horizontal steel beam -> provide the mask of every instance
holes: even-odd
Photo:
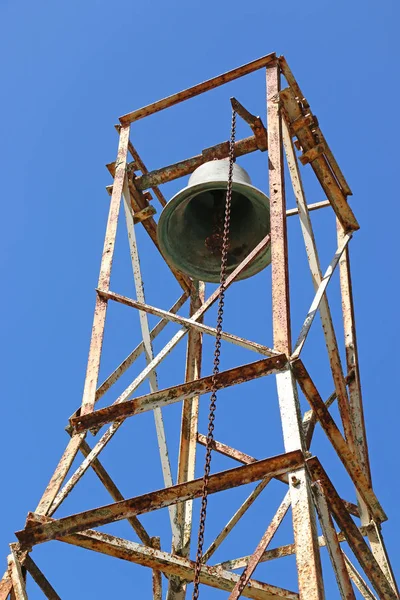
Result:
[[[146,513],[184,501],[200,497],[203,489],[203,478],[191,481],[115,503],[66,517],[47,523],[40,523],[36,525],[28,524],[27,528],[16,533],[17,537],[23,545],[28,546],[81,531],[90,527],[96,527],[137,515]],[[239,467],[214,474],[210,476],[208,487],[209,494],[229,489],[257,481],[268,476],[272,477],[286,472],[296,470],[305,464],[302,452],[298,450],[262,460],[252,464]],[[31,513],[31,521],[39,517]]]
[[[231,447],[216,440],[213,440],[211,446],[213,450],[223,455],[233,459],[243,464],[250,464],[258,461],[258,459],[244,453],[243,452]],[[346,507],[350,514],[359,518],[360,514],[358,506],[342,498],[342,501]],[[206,447],[207,438],[204,434],[198,433],[197,438],[198,443]],[[275,478],[288,485],[288,476],[284,474]]]
[[[146,106],[121,116],[119,120],[122,125],[128,124],[172,106],[186,100],[197,96],[212,89],[220,86],[265,67],[276,60],[276,53],[271,53],[265,56],[227,72],[172,95]]]
[[[97,531],[87,531],[81,534],[77,534],[63,538],[61,541],[131,562],[163,572],[168,576],[177,576],[186,581],[193,581],[195,563],[185,558],[165,552]],[[257,600],[298,600],[298,594],[269,584],[250,579],[243,596]],[[239,579],[238,575],[222,569],[203,565],[200,572],[200,583],[209,586],[230,592]]]
[[[109,406],[86,415],[74,417],[69,421],[74,431],[80,432],[141,413],[159,407],[163,407],[172,403],[210,392],[214,383],[217,389],[221,389],[271,374],[281,370],[287,365],[287,358],[283,354],[220,372],[216,377],[210,376],[182,384]]]

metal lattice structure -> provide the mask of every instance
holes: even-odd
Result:
[[[197,534],[192,531],[192,503],[202,492],[202,480],[195,478],[196,446],[205,443],[205,436],[197,430],[199,397],[211,390],[212,376],[201,376],[202,336],[216,336],[216,329],[202,323],[204,314],[218,300],[219,288],[206,299],[204,285],[171,268],[171,272],[184,291],[169,312],[146,304],[134,226],[143,226],[157,248],[157,227],[151,192],[164,207],[167,202],[158,186],[188,174],[206,161],[228,157],[229,143],[219,144],[190,159],[149,172],[129,139],[131,123],[263,68],[267,79],[267,126],[233,99],[234,110],[249,124],[254,134],[235,143],[236,157],[256,151],[268,151],[271,218],[271,232],[226,279],[227,288],[267,245],[271,244],[273,344],[269,347],[224,332],[221,339],[263,355],[263,359],[218,373],[215,384],[220,389],[269,375],[275,377],[283,432],[285,453],[258,461],[240,450],[215,441],[213,450],[232,459],[234,468],[210,475],[209,494],[253,482],[260,482],[206,551],[200,576],[201,584],[230,592],[229,599],[239,598],[240,580],[247,582],[242,596],[263,600],[322,600],[325,596],[319,552],[329,552],[341,599],[355,599],[356,588],[363,598],[393,600],[400,597],[382,537],[381,523],[387,519],[372,486],[363,413],[349,259],[349,242],[359,226],[346,198],[352,193],[285,58],[271,54],[121,117],[117,160],[107,167],[115,180],[109,188],[111,199],[96,299],[95,313],[82,404],[69,420],[69,442],[34,513],[29,513],[25,528],[17,533],[18,543],[12,543],[7,570],[0,583],[0,600],[27,598],[25,579],[27,571],[49,599],[60,598],[29,555],[34,545],[53,539],[146,566],[153,570],[153,599],[160,600],[164,595],[170,600],[184,600],[188,582],[193,581],[194,563],[188,556]],[[98,457],[125,420],[145,411],[154,411],[165,488],[125,500]],[[268,482],[274,477],[286,484],[284,499],[252,555],[232,559],[220,565],[212,565],[211,557],[260,493],[268,494]],[[299,218],[316,294],[294,345],[291,341],[287,236],[287,217]],[[99,388],[98,381],[108,302],[116,302],[138,309],[143,340]],[[333,394],[324,403],[300,356],[317,311],[321,319],[334,386]],[[136,291],[135,300],[111,291],[110,280],[120,204],[124,206]],[[112,497],[114,503],[61,518],[56,517],[57,509],[88,469],[93,470]],[[320,425],[354,485],[356,504],[342,499],[317,456],[309,452],[315,426]],[[309,212],[326,207],[335,211],[337,226],[337,249],[326,272],[322,273]],[[280,558],[295,553],[298,577],[298,592],[292,592],[251,578],[259,562]],[[187,338],[186,381],[168,389],[158,389],[156,369],[174,347]],[[182,412],[177,483],[173,483],[161,409],[174,402],[181,402]],[[335,268],[340,274],[346,365],[342,366],[326,290]],[[168,506],[172,532],[172,550],[161,550],[160,539],[149,535],[138,516]],[[96,403],[143,353],[148,364],[112,405],[96,410]],[[328,200],[307,206],[299,163],[310,166]],[[294,545],[266,549],[290,507],[292,512]],[[129,522],[140,542],[123,539],[91,529],[124,519]],[[182,327],[157,355],[153,353],[153,340],[171,320]],[[298,208],[286,209],[284,177],[284,154]],[[365,575],[361,575],[340,547],[346,540]],[[108,427],[91,448],[85,438],[88,431],[96,434],[104,424]],[[301,416],[298,394],[298,385],[311,407]],[[84,455],[84,460],[71,476],[66,478],[79,451]],[[148,379],[151,393],[135,397],[135,390]],[[341,422],[337,425],[328,408],[336,400]],[[185,301],[190,300],[190,319],[178,315]],[[161,319],[150,331],[148,313]],[[317,538],[317,517],[324,535]],[[287,87],[280,89],[283,76]]]

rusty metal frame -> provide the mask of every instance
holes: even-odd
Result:
[[[218,299],[220,287],[206,299],[205,285],[169,267],[184,292],[169,311],[146,303],[135,228],[143,227],[159,251],[153,195],[162,207],[167,204],[160,185],[189,174],[206,161],[228,157],[229,143],[225,141],[177,163],[148,170],[129,137],[131,123],[263,68],[267,79],[266,125],[236,100],[231,98],[233,108],[250,126],[254,134],[235,143],[235,155],[240,156],[258,151],[268,152],[271,211],[271,235],[266,237],[226,280],[227,288],[262,250],[271,244],[273,342],[268,346],[224,332],[221,339],[261,354],[266,358],[219,373],[216,385],[221,389],[256,378],[275,374],[282,423],[285,454],[260,460],[216,440],[212,448],[242,465],[210,476],[210,494],[252,482],[260,481],[205,551],[200,579],[202,584],[229,591],[232,599],[242,596],[259,599],[324,600],[324,587],[320,562],[320,548],[328,547],[341,598],[355,599],[352,582],[365,599],[375,598],[369,583],[381,599],[393,600],[400,597],[383,539],[381,523],[387,518],[373,489],[363,411],[350,266],[350,240],[359,226],[347,199],[352,192],[285,58],[273,53],[123,116],[116,127],[119,137],[117,160],[107,165],[114,183],[107,187],[111,200],[101,265],[82,403],[70,418],[67,428],[69,442],[34,513],[29,513],[25,528],[17,533],[18,543],[11,544],[8,568],[0,582],[0,600],[27,598],[25,578],[29,572],[48,599],[60,598],[30,556],[33,545],[55,539],[152,568],[152,599],[163,598],[162,573],[168,581],[167,600],[185,600],[188,582],[193,580],[194,564],[190,560],[193,500],[201,495],[202,479],[195,479],[196,447],[206,441],[197,428],[200,396],[210,391],[211,378],[202,374],[203,334],[215,336],[217,330],[203,323],[204,314]],[[165,488],[126,500],[98,457],[127,418],[147,410],[153,411]],[[252,555],[229,559],[217,565],[206,565],[234,528],[260,495],[267,492],[272,477],[286,484],[286,496]],[[287,217],[297,217],[301,227],[315,295],[293,349],[288,268]],[[108,301],[122,303],[138,311],[142,340],[99,386],[98,380]],[[325,403],[300,358],[317,311],[321,318],[334,390]],[[113,499],[114,503],[62,518],[51,518],[90,467]],[[119,211],[123,203],[137,298],[128,298],[109,289]],[[317,456],[311,457],[310,449],[316,424],[321,426],[354,485],[355,504],[340,498]],[[295,554],[300,588],[295,593],[251,578],[258,563]],[[337,223],[337,250],[324,276],[321,269],[310,213],[321,208],[332,209]],[[158,388],[157,368],[185,336],[187,340],[185,382],[168,389]],[[174,484],[161,410],[173,402],[181,402],[182,409],[177,476]],[[171,551],[165,552],[165,541],[148,533],[137,516],[165,507],[170,511]],[[147,364],[110,406],[95,411],[95,405],[143,353]],[[327,286],[336,268],[339,272],[343,315],[343,332],[336,332],[327,295]],[[295,544],[266,549],[290,506],[292,514]],[[128,521],[141,544],[88,529],[123,519]],[[308,205],[300,169],[311,168],[320,182],[324,200]],[[153,340],[171,321],[182,326],[158,354],[153,353]],[[284,154],[297,207],[286,208]],[[368,584],[339,547],[346,540],[364,571]],[[88,430],[95,435],[104,424],[110,425],[92,447],[85,440]],[[298,388],[312,408],[301,416]],[[335,423],[328,409],[337,400],[341,422]],[[135,397],[135,389],[148,379],[150,393]],[[83,461],[65,481],[77,454],[83,454]],[[190,303],[190,317],[183,317],[178,313],[188,299]],[[341,362],[339,348],[343,338],[346,355],[345,367]],[[148,313],[161,318],[150,331]],[[324,536],[316,537],[316,514],[320,520]],[[232,571],[244,567],[241,577]],[[333,521],[341,528],[337,533]],[[281,89],[284,76],[286,87]]]

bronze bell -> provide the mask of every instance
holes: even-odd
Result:
[[[171,266],[197,280],[218,283],[220,276],[221,254],[223,223],[229,164],[228,158],[204,163],[192,173],[188,185],[173,197],[163,209],[158,224],[158,240],[163,256]],[[270,231],[270,222],[269,199],[265,194],[252,185],[250,178],[243,168],[234,162],[227,274],[231,273]],[[241,273],[238,279],[248,278],[265,268],[271,261],[269,246]]]

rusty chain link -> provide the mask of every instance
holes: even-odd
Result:
[[[202,564],[204,537],[207,510],[208,490],[208,486],[211,464],[212,447],[217,395],[216,378],[219,372],[221,340],[225,292],[225,284],[227,273],[227,265],[229,246],[230,218],[232,194],[233,168],[235,160],[234,151],[236,128],[236,112],[232,108],[231,134],[230,139],[228,180],[225,205],[221,254],[220,287],[216,331],[213,374],[209,410],[209,415],[208,432],[206,440],[206,453],[203,480],[203,485],[200,518],[195,570],[193,583],[194,585],[192,599],[197,600],[199,596],[200,573]]]

